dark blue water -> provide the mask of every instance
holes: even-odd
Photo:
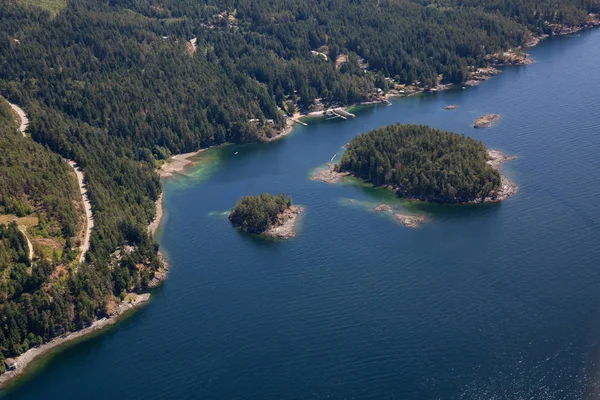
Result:
[[[290,138],[267,145],[227,147],[204,153],[202,165],[189,175],[165,182],[167,217],[160,242],[172,266],[171,275],[148,306],[107,334],[68,349],[49,362],[45,369],[7,396],[16,399],[115,398],[172,399],[580,399],[595,398],[600,369],[600,218],[596,202],[600,194],[600,30],[550,40],[531,50],[537,64],[510,69],[477,88],[398,100],[393,105],[362,110],[355,120],[320,123],[298,128]],[[419,123],[467,134],[519,159],[506,165],[505,172],[521,187],[517,196],[501,204],[481,206],[433,206],[402,203],[386,192],[355,184],[333,185],[308,180],[311,170],[329,161],[356,134],[394,122]],[[240,196],[264,192],[286,192],[307,209],[297,239],[275,243],[247,237],[233,229],[222,212],[231,208]],[[387,217],[370,212],[369,207],[383,200],[427,216],[429,221],[417,229],[405,228]],[[470,128],[476,116],[497,112],[503,117],[499,125],[487,131]],[[455,111],[442,111],[448,103],[461,106]]]

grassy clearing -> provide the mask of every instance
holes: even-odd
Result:
[[[11,221],[16,221],[17,225],[21,226],[32,227],[37,226],[39,223],[38,217],[34,216],[28,216],[19,218],[13,214],[7,214],[3,215],[0,215],[0,224],[8,225]]]
[[[68,4],[67,0],[18,0],[19,4],[31,7],[38,7],[43,9],[49,12],[53,17],[57,15],[62,9],[66,8]]]

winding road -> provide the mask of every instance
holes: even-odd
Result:
[[[10,107],[17,113],[20,119],[20,123],[19,130],[22,134],[25,138],[26,136],[25,132],[29,124],[29,120],[25,112],[18,106],[9,102]]]
[[[84,239],[80,247],[81,253],[78,260],[80,263],[84,261],[85,255],[89,248],[89,243],[90,239],[91,231],[94,226],[94,220],[92,212],[92,208],[87,194],[87,190],[84,183],[84,175],[82,170],[78,167],[74,161],[70,160],[66,160],[68,164],[72,167],[76,175],[81,195],[83,200],[86,218],[86,224],[87,224],[85,232]]]
[[[34,261],[33,260],[34,255],[33,246],[26,232],[26,227],[22,225],[18,225],[20,226],[18,227],[21,232],[26,239],[28,247],[28,254],[30,261]]]
[[[84,175],[82,170],[78,167],[74,161],[65,159],[75,172],[83,203],[86,217],[86,227],[83,241],[79,248],[81,252],[78,261],[83,262],[86,253],[89,249],[91,231],[94,226],[94,221],[91,204],[89,200],[84,182]],[[19,130],[25,138],[26,136],[25,132],[29,124],[29,120],[23,109],[16,105],[9,102],[10,107],[20,116],[20,123]],[[33,247],[27,235],[26,235],[24,227],[20,227],[28,242],[30,259],[33,260]]]

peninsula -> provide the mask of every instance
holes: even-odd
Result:
[[[248,233],[257,234],[270,238],[287,239],[294,237],[296,234],[296,225],[299,215],[305,210],[301,207],[292,205],[292,199],[282,194],[275,196],[268,193],[260,195],[242,197],[237,203],[228,217],[235,227],[239,227],[241,231]]]

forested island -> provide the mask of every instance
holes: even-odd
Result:
[[[70,331],[79,330],[112,313],[129,292],[143,292],[163,267],[149,224],[156,215],[155,204],[162,191],[156,167],[172,156],[224,143],[261,142],[275,137],[287,128],[291,116],[320,108],[376,100],[393,91],[398,94],[436,90],[442,85],[484,80],[493,65],[506,62],[499,54],[533,44],[547,35],[566,33],[598,24],[599,3],[587,0],[461,1],[447,0],[425,3],[414,0],[308,2],[297,0],[260,0],[212,1],[170,0],[50,1],[10,0],[0,2],[0,94],[29,113],[28,138],[19,135],[9,108],[0,101],[0,169],[0,215],[5,226],[15,218],[35,218],[35,262],[23,262],[20,235],[12,229],[2,251],[0,302],[0,373],[4,368],[3,358],[17,356],[32,347]],[[89,250],[80,264],[74,252],[82,216],[76,182],[63,158],[71,160],[85,172],[86,187],[94,218]],[[498,178],[492,174],[483,183],[465,182],[481,194]]]
[[[507,195],[503,185],[503,180],[496,164],[490,164],[492,155],[483,143],[459,134],[443,131],[420,125],[408,125],[394,124],[355,137],[349,143],[340,163],[335,170],[339,172],[346,172],[379,186],[389,187],[403,197],[438,203],[465,203],[495,201],[503,200]]]
[[[295,236],[296,232],[295,228],[298,216],[305,210],[301,207],[292,205],[292,201],[291,197],[287,197],[283,194],[279,194],[275,196],[267,193],[261,195],[245,196],[238,201],[228,217],[234,226],[239,227],[242,232],[257,234],[267,237],[287,239]]]

